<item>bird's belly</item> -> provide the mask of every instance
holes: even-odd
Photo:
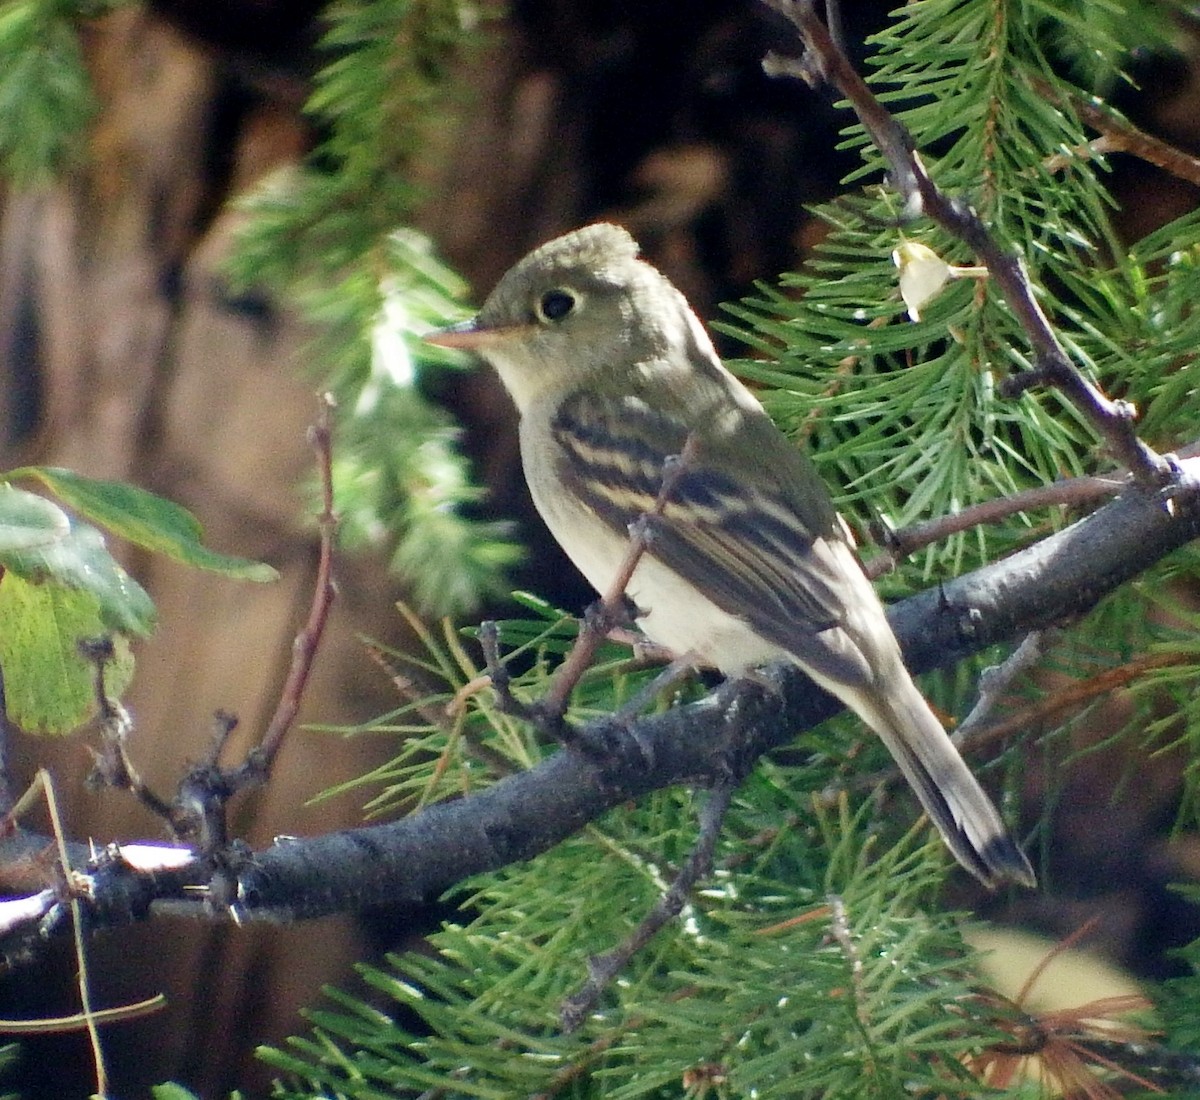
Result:
[[[728,675],[738,676],[748,669],[786,655],[783,650],[758,636],[745,621],[722,610],[693,585],[648,552],[643,554],[625,593],[639,608],[638,625],[649,639],[681,656],[688,654]],[[631,539],[620,537],[592,512],[573,501],[550,506],[530,477],[535,504],[556,540],[598,593],[606,593],[629,550]]]
[[[786,655],[784,651],[761,637],[742,619],[721,609],[687,581],[651,556],[644,555],[626,591],[640,610],[638,624],[650,639],[680,655],[691,653],[704,664],[715,667],[727,675],[739,676],[749,669]]]

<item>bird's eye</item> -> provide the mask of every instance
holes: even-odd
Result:
[[[560,321],[568,315],[574,308],[576,304],[576,296],[568,290],[559,288],[548,291],[542,295],[537,304],[537,311],[541,319],[552,322]]]

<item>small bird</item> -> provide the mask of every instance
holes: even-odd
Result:
[[[701,322],[669,279],[638,257],[639,246],[623,228],[596,223],[551,241],[529,254],[505,274],[474,319],[427,335],[432,344],[473,350],[495,368],[519,411],[522,466],[536,507],[565,552],[599,593],[607,592],[629,550],[629,524],[649,516],[650,539],[626,589],[644,633],[656,643],[736,678],[769,661],[789,659],[861,717],[883,740],[958,862],[989,887],[1007,879],[1032,886],[1036,879],[1026,858],[907,672],[881,603],[858,562],[847,530],[814,468],[774,425],[757,399],[722,365]],[[672,469],[669,491],[663,490],[666,469]]]

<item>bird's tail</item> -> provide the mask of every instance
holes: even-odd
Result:
[[[898,674],[886,679],[886,691],[844,700],[878,733],[958,862],[990,888],[1007,879],[1032,887],[1037,881],[1025,855],[1010,836],[994,804],[976,780],[943,727],[902,666]]]

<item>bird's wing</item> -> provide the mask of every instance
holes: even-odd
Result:
[[[726,445],[719,437],[693,445],[672,473],[664,496],[664,475],[673,456],[683,455],[690,434],[682,417],[653,408],[637,397],[611,397],[579,392],[561,403],[552,424],[560,475],[570,490],[613,530],[625,537],[629,525],[644,515],[650,536],[647,552],[681,575],[723,610],[746,621],[757,634],[793,654],[804,667],[842,682],[855,683],[871,676],[864,656],[840,628],[858,585],[846,570],[859,568],[850,555],[826,490],[811,467],[764,418],[747,417],[735,430],[749,434],[759,461],[753,478],[731,476]]]

